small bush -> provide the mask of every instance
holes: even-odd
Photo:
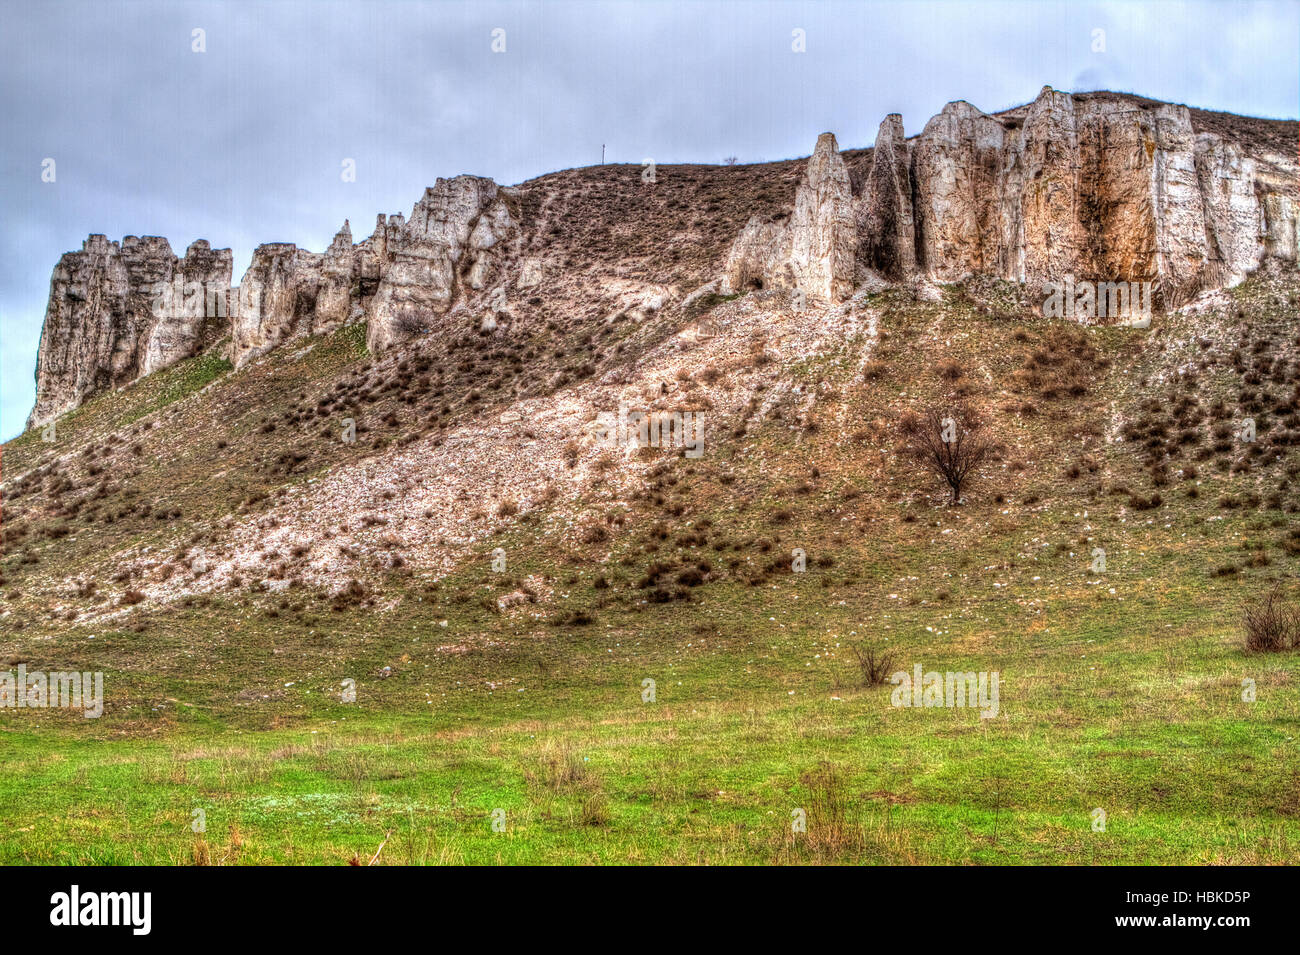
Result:
[[[957,361],[950,358],[939,363],[938,368],[939,375],[946,381],[951,383],[960,380],[966,375],[962,365]]]
[[[868,687],[883,685],[894,671],[894,658],[892,654],[878,650],[873,645],[850,647],[859,669],[859,686]]]
[[[589,525],[581,532],[580,537],[583,543],[592,544],[600,543],[609,539],[609,531],[603,525]]]
[[[690,568],[679,574],[677,578],[677,584],[688,587],[694,587],[702,585],[705,581],[705,575],[698,568]]]
[[[1300,614],[1297,609],[1286,601],[1278,590],[1274,589],[1262,598],[1246,606],[1243,614],[1244,646],[1247,652],[1276,652],[1300,646]]]
[[[862,367],[862,376],[865,381],[873,381],[878,380],[883,377],[888,371],[889,366],[886,362],[878,360],[870,360]]]

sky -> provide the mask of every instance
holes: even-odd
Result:
[[[820,131],[834,131],[842,149],[870,145],[885,114],[899,112],[911,137],[947,102],[962,98],[989,112],[1031,101],[1045,84],[1067,91],[1110,89],[1245,115],[1295,119],[1300,108],[1300,2],[1245,2],[902,2],[486,2],[355,0],[189,3],[182,0],[0,1],[0,433],[1,440],[18,434],[34,401],[34,368],[51,272],[62,252],[79,249],[87,234],[165,236],[179,255],[196,237],[233,250],[236,285],[259,243],[284,240],[320,252],[347,218],[356,242],[371,234],[377,213],[407,213],[434,179],[472,172],[509,185],[567,167],[607,162],[760,162],[808,155]],[[344,181],[346,160],[355,165],[355,181]],[[54,182],[41,179],[53,158]]]

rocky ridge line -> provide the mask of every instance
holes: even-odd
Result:
[[[1066,94],[1046,87],[1032,104],[1001,114],[986,114],[963,100],[949,104],[910,140],[897,113],[884,118],[864,175],[849,170],[832,134],[821,134],[786,215],[750,218],[718,265],[720,290],[731,295],[752,288],[786,288],[835,303],[844,301],[866,282],[952,282],[980,273],[1020,282],[1153,281],[1164,306],[1182,303],[1200,290],[1232,286],[1271,262],[1294,268],[1300,243],[1296,157],[1258,148],[1253,153],[1218,133],[1195,129],[1188,107],[1126,97]],[[178,260],[164,239],[127,237],[120,246],[93,234],[79,252],[66,253],[54,270],[37,367],[37,399],[28,427],[50,421],[100,391],[125,384],[195,353],[228,333],[230,358],[238,368],[289,340],[365,319],[369,349],[376,354],[434,329],[445,315],[461,315],[491,331],[508,321],[507,294],[540,284],[537,259],[520,260],[524,244],[520,191],[464,174],[428,187],[409,217],[379,214],[372,236],[355,245],[347,221],[327,250],[315,254],[287,242],[261,245],[225,311],[213,298],[230,287],[231,253],[198,241]]]

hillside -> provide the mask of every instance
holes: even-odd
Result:
[[[913,138],[891,124],[874,149],[842,151],[825,135],[810,160],[738,166],[606,166],[560,172],[508,188],[470,177],[439,181],[401,222],[319,254],[262,246],[226,323],[143,291],[125,245],[61,264],[45,332],[85,362],[78,376],[45,359],[50,415],[3,448],[2,654],[7,668],[103,670],[105,714],[0,710],[0,744],[24,797],[1,800],[0,858],[8,862],[345,862],[393,835],[391,861],[1288,863],[1300,844],[1299,657],[1243,652],[1241,606],[1300,572],[1300,285],[1295,268],[1295,124],[1213,114],[1117,94],[1044,94],[1037,103],[991,117],[955,103]],[[962,406],[993,441],[960,506],[907,458],[900,423],[919,409]],[[1000,714],[893,708],[889,686],[864,685],[857,652],[870,648],[898,666],[1001,673]],[[1148,327],[1044,317],[1042,283],[1066,277],[1154,282],[1157,306]],[[612,446],[601,434],[621,411],[700,414],[700,449]],[[76,329],[98,300],[80,289],[120,290],[115,349]],[[204,246],[179,259],[151,243],[148,286],[195,267]],[[1020,131],[1076,121],[1073,159]],[[1201,191],[1164,207],[1134,187],[1153,180]],[[119,379],[92,372],[126,352],[175,356],[158,368],[118,361]],[[807,809],[809,839],[790,834],[794,807]],[[207,834],[189,830],[192,808],[206,808]],[[1089,825],[1096,806],[1111,820],[1104,834]],[[1110,107],[1141,113],[1130,128]]]

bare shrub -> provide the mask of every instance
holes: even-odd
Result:
[[[880,360],[870,360],[863,365],[861,373],[864,381],[873,381],[878,380],[886,375],[889,369],[888,363]]]
[[[583,826],[604,827],[611,823],[611,815],[607,798],[603,792],[595,792],[588,796],[583,802],[581,810],[581,819]]]
[[[850,649],[854,656],[859,669],[859,687],[872,687],[885,684],[894,670],[894,656],[869,644],[864,646],[851,646]]]
[[[937,370],[941,378],[950,383],[954,383],[965,377],[965,371],[961,363],[953,359],[945,359],[938,364]]]
[[[572,749],[566,741],[557,745],[548,746],[542,754],[537,778],[547,788],[555,792],[561,792],[587,788],[591,784],[592,780],[585,761],[579,753]]]
[[[845,853],[860,850],[865,842],[861,825],[851,811],[855,801],[843,775],[835,766],[824,762],[815,770],[804,774],[800,779],[808,791],[806,846],[818,857],[835,858]]]
[[[600,543],[606,541],[609,537],[609,532],[604,526],[595,524],[585,527],[580,534],[580,538],[583,543],[592,544]]]
[[[1276,652],[1300,646],[1300,612],[1285,599],[1276,587],[1266,595],[1247,605],[1243,611],[1244,645],[1247,652]]]
[[[972,411],[961,406],[952,407],[930,406],[922,411],[905,413],[901,423],[905,454],[918,466],[942,478],[951,491],[951,503],[958,504],[972,474],[991,451],[991,443],[984,434],[982,422]]]

